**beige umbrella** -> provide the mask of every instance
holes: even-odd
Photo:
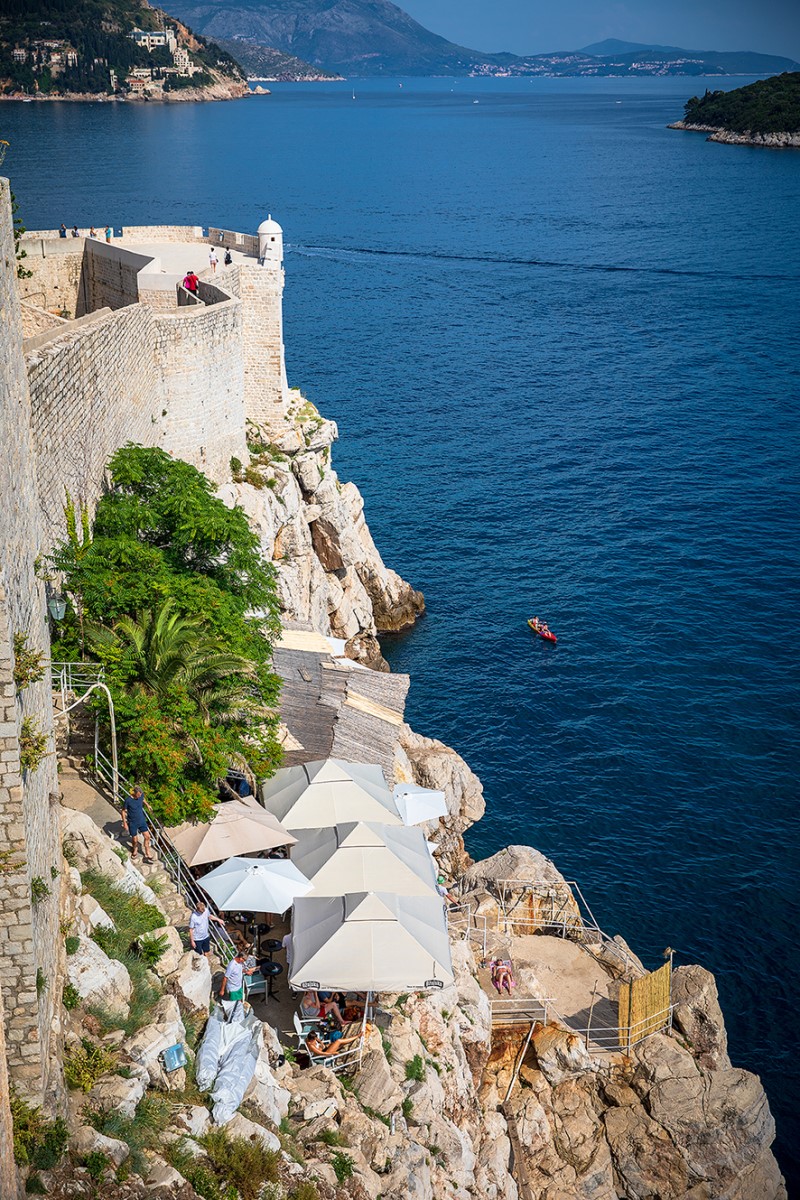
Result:
[[[402,821],[391,792],[387,786],[381,769],[378,765],[350,763],[331,758],[282,769],[262,786],[261,796],[265,806],[290,830],[316,829],[348,822],[367,821],[401,826]]]
[[[439,896],[394,896],[388,893],[359,893],[330,898],[300,897],[294,901],[292,937],[293,952],[290,985],[297,989],[391,991],[440,989],[453,982],[450,947],[442,901]]]
[[[315,830],[300,830],[292,860],[313,884],[312,896],[341,896],[349,892],[383,891],[401,895],[437,895],[434,867],[421,829],[361,822],[353,822]]]
[[[171,840],[185,862],[191,866],[228,859],[232,857],[294,844],[297,840],[272,814],[255,804],[249,804],[242,800],[234,800],[215,806],[214,817],[207,823],[185,823],[169,831]]]

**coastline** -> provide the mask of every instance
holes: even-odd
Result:
[[[668,124],[667,128],[674,130],[705,133],[711,135],[705,140],[722,144],[737,145],[745,145],[753,147],[775,149],[800,148],[800,132],[755,133],[757,132],[740,133],[717,126],[687,123],[683,120]]]

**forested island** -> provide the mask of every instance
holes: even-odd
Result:
[[[731,91],[706,91],[702,97],[694,97],[687,101],[683,119],[670,125],[669,128],[710,133],[712,141],[776,147],[800,147],[800,71],[773,76]]]

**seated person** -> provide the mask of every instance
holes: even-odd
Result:
[[[346,1038],[340,1036],[327,1044],[323,1042],[319,1035],[313,1030],[306,1038],[306,1047],[310,1054],[314,1056],[329,1056],[337,1054],[344,1045],[358,1041],[360,1035],[356,1035]]]
[[[318,994],[321,1019],[332,1018],[341,1026],[345,1023],[339,1005],[333,997],[333,993],[323,991]]]
[[[307,990],[303,995],[301,999],[299,1009],[301,1017],[308,1020],[321,1018],[321,1012],[320,999],[316,990]]]
[[[509,996],[511,993],[511,988],[516,986],[513,976],[512,965],[509,960],[492,959],[490,963],[491,981],[497,992],[501,994],[504,988]]]

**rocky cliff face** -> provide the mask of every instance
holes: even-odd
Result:
[[[667,128],[696,132],[704,132],[709,134],[708,141],[736,145],[745,145],[775,149],[786,148],[800,148],[800,132],[748,133],[741,133],[711,125],[695,124],[683,121],[679,121],[670,124]]]
[[[294,392],[294,403],[283,425],[264,431],[249,426],[250,463],[234,465],[234,481],[219,490],[226,503],[241,505],[259,535],[264,552],[276,565],[280,603],[287,619],[311,626],[315,631],[348,641],[406,629],[424,612],[424,597],[384,564],[364,519],[363,500],[355,484],[341,482],[331,464],[331,446],[339,435],[334,422],[323,419],[312,405]]]

